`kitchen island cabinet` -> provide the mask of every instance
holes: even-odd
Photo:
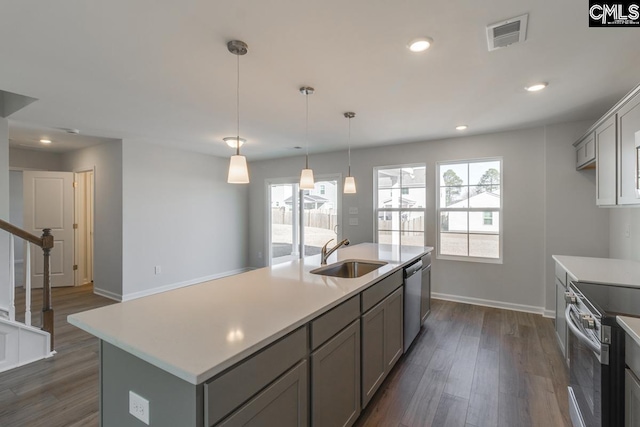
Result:
[[[433,248],[363,244],[341,249],[329,258],[329,263],[350,259],[384,261],[385,265],[361,277],[349,279],[310,274],[319,264],[319,256],[249,272],[70,316],[71,323],[97,336],[101,341],[101,425],[135,426],[144,425],[129,412],[129,391],[148,401],[149,426],[251,425],[259,419],[268,424],[278,415],[290,425],[352,425],[360,411],[362,387],[359,364],[366,360],[362,351],[362,312],[372,304],[384,304],[395,317],[382,332],[397,331],[389,336],[386,354],[393,365],[402,352],[402,286],[386,291],[390,278],[402,277],[402,267],[430,252]],[[334,418],[321,416],[336,403],[341,403],[343,410]],[[333,367],[340,365],[338,379]],[[381,294],[384,299],[380,302],[374,297]]]

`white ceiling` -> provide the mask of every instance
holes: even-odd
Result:
[[[237,38],[249,44],[249,53],[241,58],[241,136],[249,140],[242,150],[250,160],[300,154],[291,147],[304,145],[304,96],[297,91],[301,85],[314,86],[317,92],[309,98],[311,153],[346,148],[348,123],[342,112],[356,111],[352,124],[353,146],[369,146],[444,138],[460,135],[454,128],[457,124],[469,124],[468,135],[572,120],[597,118],[640,81],[640,30],[636,28],[588,28],[588,1],[526,0],[446,0],[321,0],[250,1],[246,0],[153,0],[88,2],[82,0],[36,1],[2,1],[0,23],[0,89],[40,99],[10,117],[11,140],[19,140],[22,129],[79,128],[83,135],[138,140],[223,156],[232,154],[221,138],[235,135],[236,58],[227,51],[226,42]],[[527,42],[491,52],[487,51],[485,25],[529,12]],[[425,35],[434,38],[434,46],[424,54],[413,54],[404,47],[410,39]],[[522,87],[536,81],[549,81],[549,88],[539,93],[526,93]]]

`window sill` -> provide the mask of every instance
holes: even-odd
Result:
[[[492,258],[470,257],[457,256],[449,255],[445,255],[437,254],[436,257],[437,260],[458,261],[479,263],[494,264],[503,264],[503,258]]]

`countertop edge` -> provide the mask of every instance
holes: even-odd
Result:
[[[190,372],[168,363],[153,355],[140,350],[96,329],[77,318],[72,314],[67,317],[67,321],[74,326],[79,328],[116,347],[123,350],[148,363],[173,375],[193,385],[198,385],[210,379],[245,359],[259,350],[271,344],[309,322],[327,312],[341,303],[369,288],[374,284],[390,276],[409,264],[432,252],[434,248],[425,246],[423,251],[405,261],[399,263],[383,275],[377,276],[353,291],[334,300],[317,311],[306,316],[258,342],[252,346],[241,351],[201,373]]]
[[[640,346],[640,319],[626,316],[617,316],[616,318],[617,322],[634,341]],[[636,326],[631,325],[632,322],[639,324]]]

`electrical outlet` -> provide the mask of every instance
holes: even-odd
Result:
[[[358,224],[358,218],[349,218],[349,225],[352,226],[357,226]]]
[[[624,234],[625,238],[630,238],[630,225],[628,224],[627,223],[624,230]]]
[[[142,397],[132,391],[129,391],[129,413],[141,421],[148,425],[150,416],[149,409],[149,401]]]
[[[161,266],[157,265],[156,267],[155,265],[155,275],[160,275],[161,273]]]
[[[259,251],[258,254],[258,258],[261,259],[262,259],[263,255],[261,251]]]
[[[349,214],[352,215],[357,215],[358,213],[358,208],[356,207],[349,207]]]

